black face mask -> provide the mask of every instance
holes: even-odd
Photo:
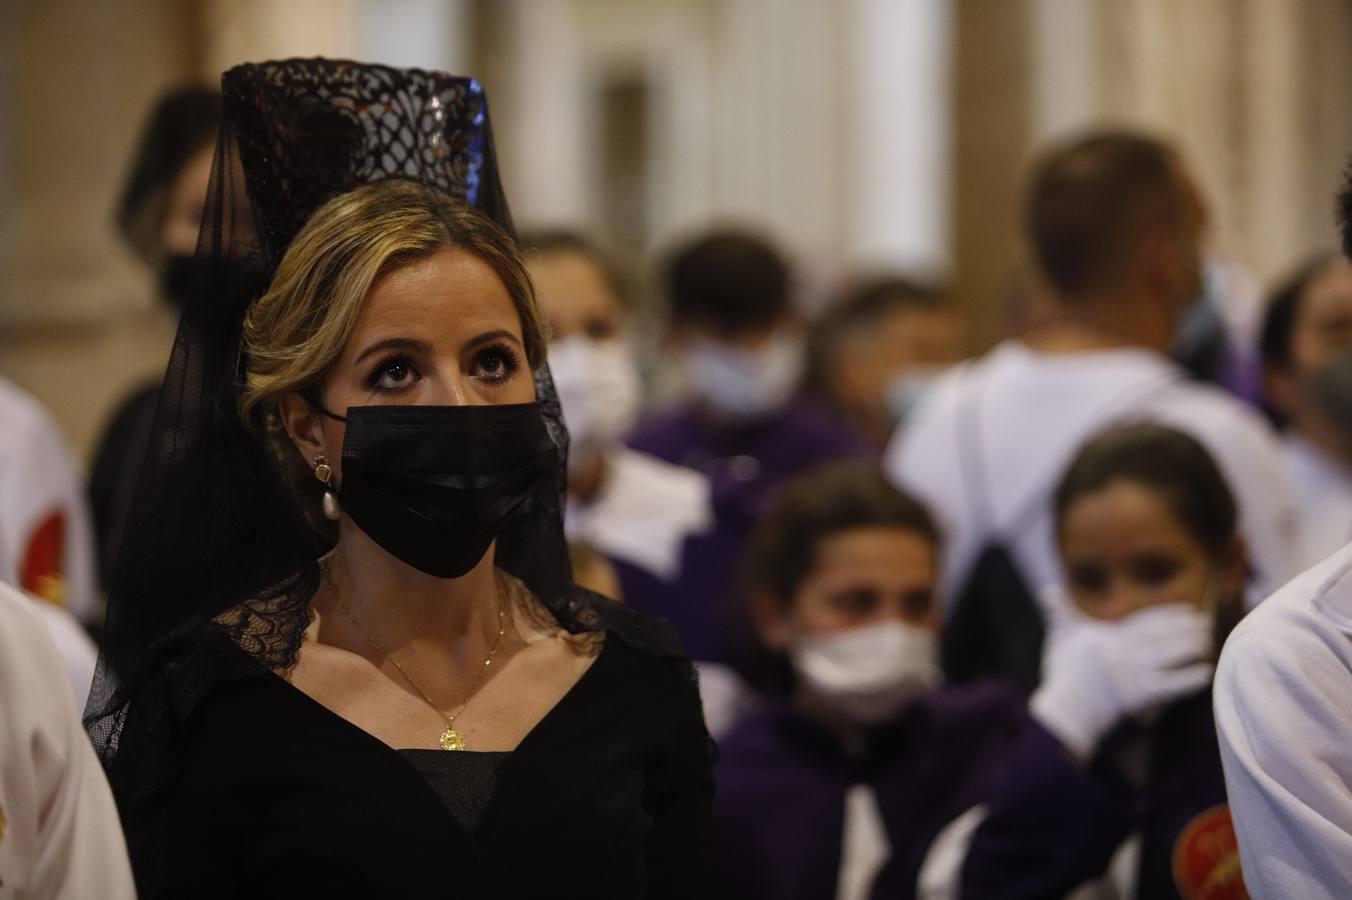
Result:
[[[163,260],[160,270],[160,287],[162,295],[174,308],[183,310],[194,291],[202,290],[206,263],[193,254],[171,254]]]
[[[375,406],[350,408],[346,418],[320,410],[347,425],[342,454],[342,479],[337,496],[352,521],[385,550],[414,568],[439,578],[460,578],[480,562],[506,520],[530,497],[541,481],[557,464],[557,451],[536,403],[504,405],[429,406]]]

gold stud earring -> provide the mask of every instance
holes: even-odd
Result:
[[[326,518],[332,521],[337,521],[341,516],[341,509],[336,495],[330,487],[332,471],[325,454],[318,454],[313,461],[313,474],[326,488],[322,497],[322,511]]]

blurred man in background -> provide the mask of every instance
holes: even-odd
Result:
[[[1050,149],[1033,172],[1026,203],[1025,230],[1032,254],[1046,283],[1046,309],[1019,338],[1005,341],[980,360],[943,379],[888,451],[887,467],[895,479],[931,505],[948,540],[941,583],[952,586],[946,598],[945,666],[956,681],[1000,673],[1031,687],[1038,680],[1044,632],[1064,611],[1040,608],[1041,588],[1063,582],[1053,549],[1048,500],[1054,484],[1077,445],[1115,419],[1154,419],[1194,435],[1214,454],[1238,495],[1243,532],[1253,558],[1252,598],[1264,596],[1296,571],[1299,551],[1296,515],[1276,439],[1256,413],[1217,389],[1192,383],[1167,357],[1182,312],[1200,291],[1202,248],[1208,214],[1192,177],[1174,149],[1138,133],[1093,133]]]
[[[1339,257],[1322,256],[1305,264],[1277,290],[1267,309],[1261,340],[1264,402],[1284,430],[1284,451],[1302,517],[1303,564],[1311,567],[1352,540],[1352,263]]]

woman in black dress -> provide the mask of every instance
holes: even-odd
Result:
[[[206,276],[184,313],[110,606],[108,651],[86,719],[117,793],[143,896],[248,897],[698,897],[712,785],[709,746],[690,665],[664,628],[571,585],[560,515],[567,441],[545,362],[545,335],[515,243],[495,167],[485,99],[476,81],[320,59],[238,66],[224,76],[225,115],[199,254]]]

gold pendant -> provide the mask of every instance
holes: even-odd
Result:
[[[452,727],[448,726],[440,737],[440,745],[443,750],[450,751],[460,751],[465,749],[465,745],[463,737]]]

